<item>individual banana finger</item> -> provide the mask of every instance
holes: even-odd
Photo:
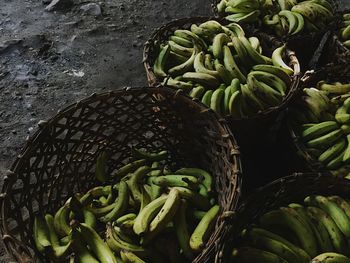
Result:
[[[205,243],[209,237],[211,231],[214,226],[219,214],[220,208],[217,204],[211,208],[201,220],[195,229],[190,238],[190,246],[194,251],[199,252],[203,249]]]

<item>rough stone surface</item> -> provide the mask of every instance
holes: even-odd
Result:
[[[95,3],[91,3],[83,5],[79,8],[86,14],[97,16],[100,16],[102,12],[101,9],[100,5],[99,5]]]
[[[72,6],[73,5],[73,1],[71,0],[52,0],[52,2],[44,9],[47,11],[63,10]]]

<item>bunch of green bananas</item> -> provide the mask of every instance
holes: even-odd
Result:
[[[208,21],[199,25],[193,24],[190,30],[177,30],[169,38],[167,42],[162,44],[160,50],[153,67],[154,72],[158,79],[162,79],[164,85],[189,92],[190,96],[198,99],[218,113],[224,115],[231,115],[236,118],[249,117],[268,108],[279,105],[289,91],[291,83],[290,76],[295,72],[284,62],[285,54],[285,44],[275,49],[271,58],[262,55],[263,51],[258,38],[254,37],[247,38],[244,31],[239,25],[234,23],[224,26],[216,21]]]
[[[113,181],[117,183],[94,187],[83,195],[77,194],[69,198],[66,202],[54,215],[36,216],[34,220],[33,235],[37,250],[54,262],[65,262],[69,257],[70,262],[91,263],[165,262],[170,255],[170,262],[190,262],[204,247],[214,226],[220,210],[213,195],[213,179],[209,173],[199,168],[182,168],[174,172],[170,171],[165,162],[168,158],[167,151],[152,153],[137,149],[133,149],[134,160],[106,176],[106,167],[107,155],[104,151],[97,159],[96,174],[97,179],[104,182]]]
[[[350,202],[339,196],[329,196],[314,195],[304,198],[304,205],[296,203],[292,203],[287,206],[267,212],[259,218],[255,224],[242,231],[237,248],[232,249],[231,262],[248,263],[253,263],[257,262],[262,263],[332,263],[350,263],[349,253],[350,221]]]
[[[239,23],[244,22],[244,23],[262,21],[262,24],[267,27],[272,29],[276,34],[280,36],[297,34],[303,31],[306,32],[316,32],[324,29],[334,16],[333,8],[327,0],[307,0],[303,1],[291,0],[228,0],[221,0],[217,6],[218,12],[225,15],[226,20]]]
[[[303,98],[294,108],[290,109],[293,121],[293,125],[297,128],[297,132],[300,136],[307,149],[308,153],[324,165],[326,169],[335,175],[349,178],[350,168],[350,84],[343,84],[338,82],[330,84],[320,80],[317,84],[317,88],[305,88]]]
[[[222,0],[217,4],[217,8],[219,13],[223,13],[230,14],[226,16],[226,20],[237,23],[251,23],[257,21],[259,17],[260,13],[260,4],[259,0]]]
[[[340,30],[339,35],[341,40],[345,47],[346,46],[349,50],[350,48],[350,13],[346,13],[348,14],[343,14],[342,19],[342,27]]]

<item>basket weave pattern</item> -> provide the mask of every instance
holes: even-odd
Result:
[[[33,251],[32,226],[34,215],[39,211],[43,213],[54,211],[63,204],[67,197],[76,192],[84,192],[98,184],[95,178],[95,167],[97,156],[103,151],[107,151],[110,156],[107,167],[110,172],[126,163],[131,155],[131,146],[144,147],[151,151],[168,150],[170,154],[168,164],[173,168],[180,166],[195,166],[208,170],[215,178],[215,188],[218,194],[218,201],[222,208],[222,213],[210,238],[205,249],[193,262],[207,262],[214,254],[226,228],[224,215],[236,207],[240,191],[241,166],[239,156],[239,149],[232,135],[224,123],[219,122],[215,113],[194,102],[188,97],[169,89],[162,88],[138,88],[121,90],[92,96],[66,108],[47,122],[41,122],[39,131],[29,140],[28,144],[13,165],[5,180],[2,192],[0,205],[2,222],[0,228],[7,251],[19,262],[37,262],[38,258]]]

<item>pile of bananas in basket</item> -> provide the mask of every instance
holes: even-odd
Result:
[[[220,209],[213,195],[213,179],[210,174],[203,170],[196,168],[182,168],[174,172],[170,171],[164,163],[168,156],[167,151],[162,151],[158,153],[150,153],[140,150],[134,149],[134,161],[112,172],[109,179],[117,183],[94,187],[82,195],[76,194],[69,198],[61,208],[53,215],[36,216],[33,228],[33,236],[37,249],[40,253],[54,262],[64,262],[68,260],[81,263],[154,262],[190,262],[204,247],[215,225]],[[106,180],[105,166],[107,159],[107,153],[102,153],[97,160],[96,171],[96,177],[101,181]]]
[[[297,203],[292,203],[285,207],[281,207],[266,213],[259,218],[255,224],[243,230],[239,239],[237,247],[233,249],[230,262],[249,263],[310,263],[350,263],[349,239],[350,235],[350,205],[348,201],[338,196],[328,196],[314,195],[304,198],[304,205]]]
[[[339,34],[340,39],[344,45],[345,46],[349,49],[350,49],[350,13],[346,13],[348,14],[343,14],[342,18],[342,22],[341,27]]]
[[[255,37],[246,37],[245,32],[238,24],[234,23],[224,26],[215,21],[208,21],[198,25],[192,24],[190,30],[178,29],[165,42],[160,44],[160,51],[154,63],[153,69],[156,76],[163,81],[164,85],[187,91],[192,97],[200,100],[206,105],[221,115],[230,115],[236,118],[249,117],[272,107],[278,106],[290,90],[291,80],[290,76],[294,73],[293,69],[285,63],[286,57],[284,44],[274,50],[271,58],[264,55],[259,39]]]
[[[330,3],[326,0],[308,0],[304,1],[292,0],[221,0],[217,6],[218,12],[226,15],[226,20],[239,23],[250,23],[258,21],[261,21],[264,26],[273,30],[278,36],[293,35],[303,32],[316,32],[322,30],[327,27],[327,24],[334,18],[334,12]]]
[[[326,169],[331,171],[335,175],[349,178],[350,168],[350,83],[342,83],[338,82],[332,83],[328,83],[324,81],[317,82],[316,88],[305,88],[303,97],[291,111],[291,118],[294,119],[293,126],[298,132],[303,144],[306,146],[308,153],[324,165]]]

